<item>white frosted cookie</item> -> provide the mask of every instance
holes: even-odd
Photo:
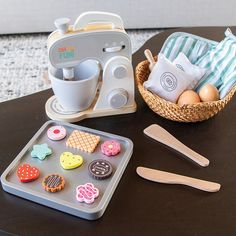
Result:
[[[63,139],[66,137],[66,129],[62,126],[54,126],[50,127],[47,131],[47,135],[49,139],[56,141]]]

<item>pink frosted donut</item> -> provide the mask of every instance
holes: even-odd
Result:
[[[66,129],[62,126],[54,126],[50,127],[47,131],[47,135],[49,139],[56,141],[60,140],[64,138],[65,138],[66,134]]]
[[[120,151],[121,150],[120,143],[116,141],[112,140],[107,140],[109,141],[105,141],[101,146],[101,149],[102,153],[106,155],[107,156],[113,156],[117,155]]]

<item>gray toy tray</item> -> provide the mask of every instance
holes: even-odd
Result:
[[[95,220],[102,216],[119,182],[132,154],[133,149],[133,145],[132,141],[126,138],[108,133],[103,132],[63,122],[53,121],[48,121],[43,125],[13,161],[3,173],[1,177],[2,186],[5,191],[18,196],[56,209],[76,216],[90,220]],[[74,130],[83,131],[100,136],[100,141],[94,152],[90,154],[79,150],[71,148],[66,146],[66,141],[72,132]],[[89,174],[88,167],[89,163],[96,159],[104,159],[110,162],[113,168],[113,172],[110,178],[100,180],[95,179]],[[92,204],[78,202],[76,198],[76,186],[90,182],[99,190],[99,195]],[[43,178],[50,174],[55,174],[55,173],[64,177],[66,182],[64,190],[54,193],[45,191],[42,185]],[[40,175],[38,179],[34,181],[26,183],[20,182],[17,176],[17,167],[23,163],[27,163],[38,168],[40,171]],[[63,169],[60,164],[60,153],[67,151],[83,156],[84,161],[82,165],[76,169],[68,170]],[[108,157],[101,153],[101,145],[105,140],[117,140],[121,145],[121,152],[117,155],[113,157]],[[47,143],[49,147],[53,150],[53,153],[43,161],[36,158],[32,158],[30,154],[32,149],[33,145]],[[47,132],[48,128],[55,125],[62,125],[67,130],[67,135],[63,140],[57,141],[50,140],[47,136]]]

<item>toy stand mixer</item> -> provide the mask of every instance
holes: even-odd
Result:
[[[118,15],[104,12],[86,12],[79,16],[73,25],[69,25],[69,19],[63,18],[54,21],[57,29],[49,35],[48,42],[48,51],[50,66],[48,73],[51,81],[53,90],[55,95],[48,99],[45,107],[47,115],[52,119],[70,122],[76,122],[85,118],[131,113],[136,111],[136,104],[134,100],[134,76],[131,61],[132,56],[130,39],[124,29],[122,20]],[[95,67],[99,68],[99,77],[96,82],[89,82],[90,79],[85,80],[75,79],[77,71],[81,74],[87,74],[86,69],[80,73],[80,66],[91,60],[89,71],[96,71]],[[64,102],[73,103],[75,99],[79,100],[85,95],[91,98],[83,98],[87,101],[92,100],[88,108],[83,105],[71,108],[67,105],[63,105]],[[69,85],[71,90],[65,91]]]

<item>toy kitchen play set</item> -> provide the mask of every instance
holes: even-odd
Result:
[[[49,61],[51,65],[49,72],[49,76],[55,96],[51,97],[46,104],[46,113],[52,119],[70,122],[75,122],[85,118],[136,112],[136,104],[134,100],[134,75],[131,61],[132,57],[131,44],[130,39],[124,29],[123,21],[118,15],[104,12],[86,12],[78,17],[73,26],[69,24],[70,19],[64,18],[56,20],[55,23],[58,29],[51,33],[48,39],[48,47]]]
[[[48,38],[48,51],[50,66],[48,72],[54,94],[47,102],[45,107],[47,115],[54,120],[45,123],[3,173],[1,177],[2,186],[4,190],[21,197],[85,219],[93,220],[102,216],[124,172],[133,152],[133,145],[132,141],[124,137],[60,121],[76,122],[86,118],[131,113],[136,111],[136,104],[134,98],[134,75],[131,61],[132,57],[130,38],[125,31],[121,18],[116,14],[101,12],[86,12],[78,17],[73,26],[69,24],[69,19],[63,18],[54,21],[57,28]],[[208,192],[217,192],[221,188],[220,184],[142,167],[136,169],[138,175],[146,179],[156,182],[187,185]],[[209,160],[187,147],[160,126],[155,124],[148,127],[143,131],[146,135],[182,153],[191,160],[203,167],[209,166]],[[169,91],[177,86],[177,81],[168,75],[161,84]],[[154,61],[149,54],[150,64],[141,62],[141,66],[148,70]],[[142,73],[137,69],[137,78],[141,74],[146,76],[150,71]],[[152,74],[157,70],[154,64]],[[168,61],[167,66],[174,68]]]

